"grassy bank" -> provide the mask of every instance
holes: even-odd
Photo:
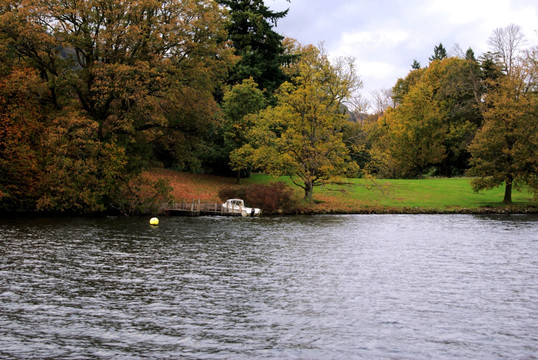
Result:
[[[314,213],[399,213],[490,212],[538,212],[538,202],[533,199],[533,194],[526,190],[513,192],[513,206],[502,205],[504,187],[477,193],[472,190],[469,178],[433,178],[416,180],[384,180],[346,179],[339,183],[327,185],[314,189],[314,204],[301,204],[301,212]],[[146,173],[150,178],[167,178],[173,188],[173,194],[176,199],[198,199],[209,202],[220,201],[218,194],[221,189],[245,187],[254,184],[262,184],[280,180],[294,186],[285,178],[277,179],[266,175],[256,174],[247,179],[242,179],[241,184],[237,184],[235,179],[217,176],[189,174],[159,169]],[[302,196],[302,190],[295,187],[297,199]]]

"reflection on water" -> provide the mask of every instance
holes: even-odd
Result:
[[[487,358],[534,358],[538,353],[538,217],[529,215],[493,216],[450,215],[350,215],[342,216],[267,217],[249,219],[209,217],[193,218],[162,218],[160,227],[150,227],[146,218],[0,220],[0,358],[396,358],[400,359]]]

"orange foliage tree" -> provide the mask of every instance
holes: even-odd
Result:
[[[35,70],[25,68],[13,68],[11,72],[0,78],[0,210],[27,210],[33,208],[38,194],[37,190],[40,179],[39,162],[39,146],[43,126],[40,121],[44,115],[39,104],[39,99],[45,90]]]
[[[76,0],[58,1],[28,0],[0,0],[0,74],[5,84],[22,79],[13,68],[31,69],[32,81],[38,83],[39,96],[26,96],[17,108],[7,104],[3,106],[2,131],[10,133],[2,148],[3,166],[10,167],[10,157],[26,158],[39,149],[43,154],[35,164],[30,162],[23,168],[34,169],[39,162],[41,197],[38,203],[42,209],[99,211],[114,202],[115,186],[129,182],[148,161],[157,148],[164,149],[173,166],[185,160],[195,144],[217,124],[217,106],[213,97],[213,90],[220,85],[235,60],[232,49],[226,41],[225,21],[226,13],[216,2],[209,0]],[[28,145],[31,151],[11,146],[7,141],[17,141],[16,133],[25,134],[30,123],[47,128],[37,143]],[[34,108],[44,110],[43,116],[16,113],[16,109],[29,111]],[[3,172],[4,183],[14,182],[14,168]],[[0,190],[5,198],[8,191],[4,185]],[[27,122],[15,121],[15,117],[23,118]]]

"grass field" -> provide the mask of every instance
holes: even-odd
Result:
[[[474,192],[471,187],[469,178],[428,178],[430,179],[410,180],[399,179],[392,180],[345,179],[338,183],[325,185],[314,189],[314,204],[302,204],[303,211],[321,213],[327,212],[340,213],[383,212],[480,212],[489,210],[500,211],[508,210],[515,211],[526,211],[538,208],[538,202],[533,199],[533,194],[525,190],[521,192],[514,190],[512,195],[513,205],[507,208],[502,202],[505,188],[501,187],[488,191]],[[220,201],[218,193],[221,188],[234,188],[256,184],[268,183],[280,180],[295,188],[299,199],[303,194],[302,190],[292,185],[288,178],[276,178],[261,174],[255,174],[249,178],[242,180],[239,186],[235,179],[216,176],[190,174],[158,169],[147,173],[151,178],[167,178],[174,189],[173,194],[176,199],[201,199],[201,201]]]

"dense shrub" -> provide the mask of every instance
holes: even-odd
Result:
[[[112,209],[124,215],[135,215],[142,214],[146,215],[158,213],[162,205],[173,201],[171,194],[172,189],[168,180],[164,179],[154,180],[139,176],[123,186],[121,195],[111,206]]]
[[[219,197],[224,201],[231,198],[237,198],[244,199],[248,206],[261,208],[264,213],[277,213],[282,212],[287,213],[294,212],[298,205],[299,201],[294,195],[294,190],[282,182],[276,182],[268,184],[257,184],[238,189],[226,188],[219,191]]]

